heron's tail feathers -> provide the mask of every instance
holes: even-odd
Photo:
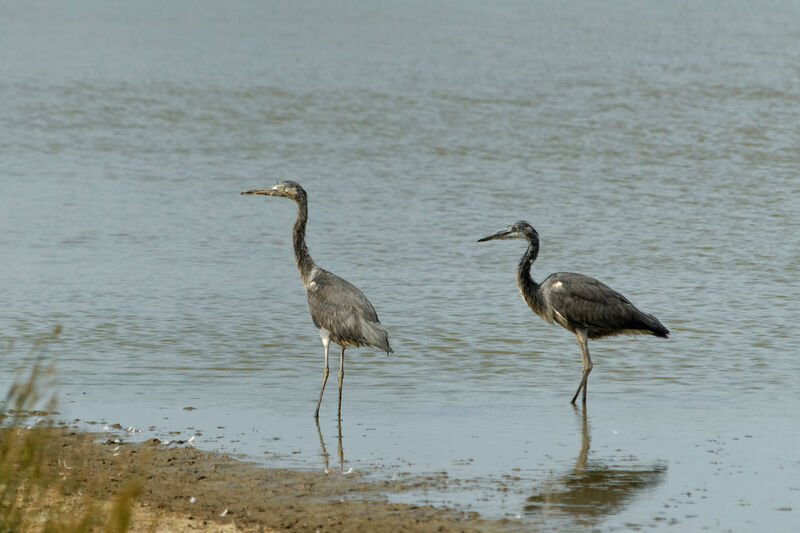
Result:
[[[670,331],[654,316],[646,313],[642,313],[642,322],[653,335],[660,337],[667,338],[669,335]]]
[[[387,330],[378,322],[364,320],[362,330],[363,336],[366,343],[382,350],[388,354],[394,352],[390,347]]]

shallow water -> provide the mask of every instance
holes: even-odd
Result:
[[[800,90],[798,6],[790,2],[618,3],[522,3],[406,2],[389,6],[362,2],[219,6],[215,3],[4,2],[0,7],[0,243],[4,307],[0,312],[0,383],[4,388],[40,354],[57,363],[60,412],[69,420],[116,422],[178,437],[199,433],[196,445],[249,455],[270,464],[324,469],[322,443],[331,468],[339,468],[335,378],[329,381],[318,429],[312,416],[322,372],[322,347],[310,319],[288,239],[296,210],[290,200],[239,196],[239,192],[290,177],[305,185],[310,197],[309,247],[316,262],[359,286],[375,305],[396,352],[389,357],[370,349],[347,350],[340,466],[382,475],[446,472],[453,481],[446,492],[404,494],[401,501],[449,502],[541,529],[631,528],[789,531],[800,513],[800,396],[796,387],[800,248]],[[565,270],[596,276],[669,326],[672,338],[619,338],[590,343],[594,364],[586,414],[568,405],[580,376],[580,351],[572,335],[535,317],[517,295],[514,270],[525,245],[519,241],[474,242],[520,218],[532,222],[543,239],[534,277]],[[64,329],[58,340],[29,353],[35,338],[60,323]]]

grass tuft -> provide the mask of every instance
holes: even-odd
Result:
[[[44,368],[38,358],[27,376],[12,385],[0,407],[0,498],[0,533],[22,531],[49,533],[80,533],[96,531],[124,533],[129,529],[133,505],[141,490],[141,481],[134,480],[121,488],[110,508],[106,501],[96,496],[99,492],[96,487],[87,487],[84,480],[78,478],[62,458],[64,452],[58,438],[63,430],[56,427],[53,416],[56,405],[55,396],[43,401],[42,390],[54,373],[53,368]],[[43,343],[56,340],[62,329],[58,325],[53,331],[36,339],[31,350],[37,351]]]

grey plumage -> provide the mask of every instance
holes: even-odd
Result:
[[[343,346],[362,346],[369,345],[379,348],[388,353],[392,352],[386,331],[380,323],[375,309],[360,290],[345,280],[325,270],[317,269],[307,290],[309,309],[315,326],[330,331],[331,341]]]
[[[595,339],[625,333],[644,332],[664,336],[668,335],[668,330],[654,317],[637,309],[626,297],[593,278],[581,274],[571,273],[556,273],[547,277],[542,283],[536,295],[542,301],[540,305],[544,313],[537,313],[550,322],[560,322],[559,317],[565,317],[569,324],[565,327],[571,331],[580,328],[586,329],[588,339]]]
[[[329,346],[332,341],[341,347],[339,377],[339,399],[338,416],[341,417],[341,406],[344,358],[344,352],[347,346],[359,347],[367,345],[376,347],[388,353],[392,352],[386,330],[381,324],[373,306],[359,289],[345,280],[317,266],[310,256],[305,241],[305,233],[308,216],[307,201],[307,194],[301,186],[293,181],[282,181],[271,188],[250,190],[241,194],[246,194],[288,197],[294,200],[298,207],[298,217],[295,223],[292,234],[295,258],[307,295],[309,309],[314,325],[318,328],[324,348],[324,365],[323,380],[314,417],[318,417],[322,397],[329,373],[328,358]]]
[[[622,334],[650,334],[661,337],[668,337],[669,331],[656,317],[638,310],[626,297],[597,280],[581,274],[569,273],[556,273],[549,276],[540,284],[536,283],[530,275],[531,266],[539,253],[539,237],[535,229],[525,221],[520,221],[496,233],[483,238],[479,242],[497,239],[520,238],[528,240],[528,247],[520,260],[517,272],[518,287],[523,298],[535,313],[551,323],[557,323],[575,334],[580,344],[583,364],[582,380],[572,400],[573,405],[579,393],[583,391],[582,402],[586,403],[586,391],[588,376],[593,366],[589,353],[587,340]]]

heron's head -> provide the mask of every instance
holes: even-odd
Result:
[[[526,221],[521,221],[508,226],[504,229],[500,231],[482,238],[477,241],[480,242],[488,241],[498,239],[508,239],[517,238],[526,239],[530,241],[538,240],[538,234],[534,228]]]
[[[298,183],[289,180],[279,182],[270,188],[256,189],[242,192],[243,195],[262,195],[286,197],[290,198],[296,201],[306,198],[306,192]]]

